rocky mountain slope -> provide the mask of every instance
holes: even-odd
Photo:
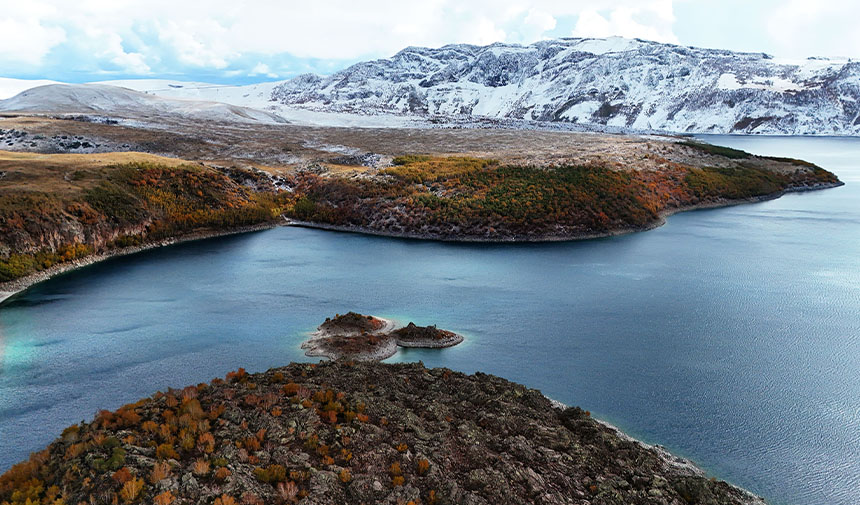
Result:
[[[743,53],[687,47],[614,37],[606,39],[566,39],[542,41],[528,46],[497,44],[486,46],[450,45],[435,49],[408,47],[389,59],[360,63],[327,77],[303,75],[274,88],[271,99],[281,103],[323,110],[367,112],[389,112],[451,116],[463,115],[565,122],[626,129],[708,133],[860,134],[860,62],[819,59],[785,62],[760,53]]]
[[[335,363],[297,364],[251,376],[241,369],[213,382],[157,394],[112,412],[101,411],[92,422],[71,426],[51,445],[0,477],[0,504],[49,503],[101,503],[210,504],[221,505],[277,503],[327,504],[336,503],[437,504],[764,504],[759,498],[704,475],[690,464],[628,438],[593,419],[580,408],[557,408],[537,391],[483,373],[470,376],[443,369],[425,369],[420,363],[396,365]]]

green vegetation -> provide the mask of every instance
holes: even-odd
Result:
[[[407,182],[414,183],[423,183],[427,181],[437,181],[480,170],[490,165],[494,161],[467,157],[456,157],[434,158],[422,155],[420,156],[404,156],[395,158],[393,162],[395,167],[386,170],[382,173],[393,175]]]
[[[730,159],[746,159],[751,157],[752,155],[744,151],[726,147],[713,145],[705,143],[690,141],[684,141],[677,144],[682,145],[696,149],[710,155],[723,156]]]
[[[686,177],[686,182],[692,192],[699,198],[715,198],[742,199],[775,193],[786,187],[787,183],[787,177],[771,172],[756,169],[739,167],[733,168],[723,168],[707,167],[700,169],[692,167]]]

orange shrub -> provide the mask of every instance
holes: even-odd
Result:
[[[223,493],[222,496],[215,499],[214,505],[237,505],[236,500],[232,497]]]
[[[123,467],[118,470],[112,475],[113,480],[114,480],[120,484],[124,484],[132,480],[133,476],[127,467]]]
[[[170,470],[170,465],[165,462],[161,462],[154,465],[152,470],[150,474],[150,482],[153,484],[157,484],[161,481],[168,477]]]
[[[429,463],[430,462],[426,459],[422,458],[417,461],[417,467],[419,475],[423,475],[425,473],[429,470]]]
[[[215,441],[214,436],[210,433],[204,433],[198,437],[198,446],[203,453],[210,454],[215,450]]]
[[[156,450],[156,457],[161,460],[168,459],[178,459],[179,456],[172,445],[165,443],[159,445]]]
[[[339,478],[341,482],[346,483],[350,482],[352,478],[351,474],[348,469],[342,469],[339,473]]]
[[[202,476],[208,475],[210,468],[210,464],[208,461],[201,459],[197,459],[192,466],[192,470],[195,475]]]
[[[215,473],[215,479],[218,481],[222,482],[226,480],[227,478],[231,476],[231,471],[225,467],[220,467]]]
[[[170,490],[168,490],[156,495],[153,499],[153,503],[156,505],[170,505],[175,499]]]
[[[142,490],[144,486],[144,481],[141,479],[133,479],[123,484],[120,495],[124,502],[129,503],[135,501]]]

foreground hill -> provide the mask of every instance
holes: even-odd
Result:
[[[229,373],[227,379],[157,394],[113,412],[101,411],[92,422],[68,427],[54,443],[0,477],[0,504],[65,503],[246,504],[278,503],[499,504],[764,504],[761,500],[724,482],[710,480],[688,463],[632,440],[593,419],[579,408],[559,409],[537,391],[483,373],[470,376],[443,369],[426,369],[420,364],[389,365],[339,363],[297,364],[259,374]]]

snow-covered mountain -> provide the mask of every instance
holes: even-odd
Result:
[[[542,41],[528,46],[497,44],[486,46],[450,45],[435,49],[408,47],[389,59],[359,63],[330,76],[303,75],[272,88],[271,98],[281,104],[323,111],[454,116],[462,115],[564,122],[639,130],[715,133],[828,134],[860,135],[860,61],[816,59],[797,61],[778,60],[764,54],[702,49],[614,37],[605,39],[565,39]]]
[[[98,84],[50,84],[29,89],[5,100],[0,100],[0,111],[9,112],[29,112],[59,114],[93,114],[140,120],[156,120],[167,116],[195,120],[205,120],[247,123],[287,123],[283,118],[271,113],[239,105],[199,100],[168,98],[152,95],[121,87]]]
[[[174,102],[162,102],[155,107],[164,112],[172,107],[195,114],[207,114],[199,101],[222,102],[215,116],[242,116],[248,114],[223,109],[225,103],[257,110],[251,115],[264,121],[285,119],[297,124],[348,126],[415,126],[432,123],[481,124],[497,122],[515,126],[527,126],[534,121],[616,131],[714,133],[860,135],[860,61],[813,58],[796,61],[776,59],[764,54],[694,48],[611,36],[606,39],[563,39],[542,41],[531,45],[494,44],[489,46],[449,45],[437,49],[408,47],[391,58],[359,63],[327,77],[306,74],[287,81],[235,86],[153,79],[103,82],[166,98],[198,101],[196,106]],[[7,102],[0,102],[0,110],[10,110]],[[32,95],[28,106],[39,106]],[[268,118],[258,118],[255,114],[268,114]]]

